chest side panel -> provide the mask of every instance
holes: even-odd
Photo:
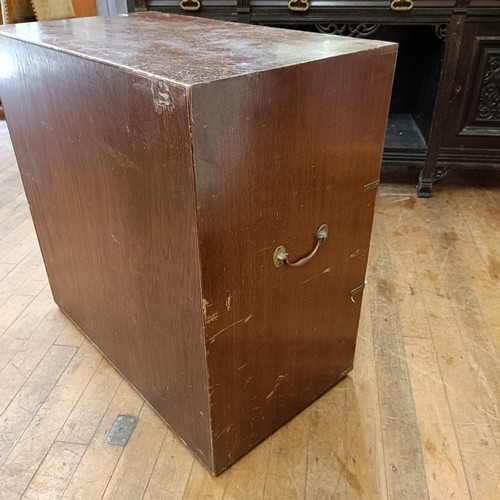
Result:
[[[216,468],[220,470],[283,424],[334,384],[352,367],[362,293],[352,297],[350,292],[364,282],[376,190],[364,192],[364,186],[378,179],[395,61],[395,47],[359,53],[205,85],[193,89],[194,140],[205,321]],[[329,225],[329,237],[312,261],[301,267],[273,267],[273,254],[277,246],[284,245],[293,261],[313,250],[315,232],[323,223]]]
[[[188,128],[187,100],[183,90],[101,64],[5,38],[1,43],[5,54],[11,55],[10,74],[2,81],[1,90],[13,143],[55,300],[60,306],[205,462],[209,461],[208,404],[202,321],[192,164]]]

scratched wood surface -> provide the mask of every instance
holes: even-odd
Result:
[[[384,52],[363,51],[332,61],[320,61],[194,87],[192,91],[194,162],[197,187],[198,227],[203,296],[206,304],[205,326],[214,462],[220,472],[342,379],[352,369],[362,295],[351,300],[351,291],[364,283],[376,191],[363,192],[362,187],[378,179],[389,103],[395,53],[384,48]],[[329,238],[315,257],[303,267],[276,269],[271,262],[271,254],[278,244],[285,246],[292,261],[310,252],[314,231],[325,222],[329,228]],[[301,127],[297,126],[297,108],[290,105],[299,95]],[[333,95],[326,81],[338,90]],[[358,84],[370,80],[370,86]],[[259,149],[256,161],[255,144]]]
[[[194,452],[211,466],[212,451],[209,418],[209,403],[197,241],[193,175],[189,145],[186,139],[189,110],[183,90],[104,65],[33,45],[6,39],[0,43],[32,77],[22,78],[26,85],[15,83],[17,76],[1,87],[2,100],[8,113],[11,136],[55,302],[157,410]],[[167,92],[175,113],[166,112],[158,95]],[[50,70],[63,67],[63,72]]]
[[[378,180],[397,48],[394,43],[360,40],[306,33],[292,51],[286,42],[298,42],[287,30],[254,27],[145,12],[128,17],[91,18],[67,23],[38,23],[36,31],[13,28],[0,31],[0,46],[14,62],[7,78],[0,79],[0,92],[29,205],[55,302],[142,395],[212,473],[219,474],[331,388],[352,369],[362,294],[350,296],[364,281],[377,191],[362,188]],[[307,267],[275,269],[272,257],[277,245],[285,245],[292,261],[311,252],[316,231],[325,223],[331,235]],[[146,43],[155,56],[146,59],[137,52]],[[130,38],[124,53],[123,34]],[[107,45],[95,51],[98,39]],[[239,45],[230,35],[237,30]]]
[[[500,466],[500,360],[500,179],[497,174],[482,174],[485,186],[469,185],[476,175],[462,183],[460,177],[437,186],[434,199],[415,200],[413,184],[383,184],[379,192],[354,369],[346,379],[216,479],[212,478],[142,399],[64,317],[52,301],[5,123],[0,121],[0,499],[222,499],[354,499],[497,498]],[[128,445],[122,449],[103,443],[106,434],[118,413],[138,414],[139,423]]]

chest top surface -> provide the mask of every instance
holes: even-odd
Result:
[[[226,22],[153,12],[145,12],[127,16],[82,18],[58,21],[9,25],[0,28],[0,34],[23,41],[110,65],[119,67],[182,87],[318,60],[366,50],[383,49],[393,52],[396,48],[395,44],[370,40],[360,40],[351,38]]]

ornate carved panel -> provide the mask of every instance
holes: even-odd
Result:
[[[437,38],[444,41],[446,38],[448,26],[447,24],[439,24],[434,27]]]
[[[470,67],[469,77],[470,81],[470,97],[461,130],[459,136],[500,136],[500,40],[496,39],[477,37],[473,60],[477,61],[475,66]]]
[[[475,118],[479,121],[500,121],[500,53],[497,54],[493,53],[487,56],[486,66],[480,92],[478,105]]]
[[[366,37],[376,32],[382,24],[373,23],[369,24],[365,23],[356,24],[348,23],[333,23],[329,24],[316,24],[316,29],[320,32],[329,34],[361,38]]]

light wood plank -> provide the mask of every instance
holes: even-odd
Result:
[[[18,264],[0,264],[8,271],[0,282],[0,305],[4,303],[12,294],[21,295],[26,295],[34,297],[38,295],[47,285],[47,279],[44,275],[45,271],[41,262],[33,263],[40,258],[40,250],[37,248],[27,256]],[[42,269],[43,273],[39,270]]]
[[[23,500],[59,500],[80,461],[86,449],[86,445],[80,444],[60,442],[56,441],[51,447],[29,485],[23,496]]]
[[[61,430],[57,438],[58,441],[64,441],[70,443],[85,444],[89,444],[103,416],[115,394],[121,382],[121,377],[117,371],[104,359],[103,359],[82,395]]]
[[[53,308],[49,313],[35,329],[26,341],[20,345],[18,350],[0,371],[0,377],[3,381],[0,387],[0,411],[1,413],[11,399],[21,387],[51,347],[54,341],[68,322],[67,317],[61,312],[57,308]]]
[[[9,201],[0,205],[0,221],[3,222],[14,214],[21,212],[25,212],[29,209],[24,191],[23,192],[21,182],[19,178],[18,190],[15,197]],[[5,148],[1,148],[2,140],[6,139],[2,137],[1,129],[0,131],[0,156],[2,163],[2,175],[7,169],[8,155]],[[16,164],[12,153],[12,158],[11,160],[13,164],[12,169],[17,171],[17,164]],[[6,232],[0,233],[0,237],[5,236]]]
[[[104,493],[124,448],[105,444],[105,438],[118,414],[129,414],[138,415],[144,403],[142,399],[133,388],[123,381],[101,421],[82,459],[68,485],[63,495],[63,499],[80,500],[100,499]],[[137,471],[142,472],[142,466],[138,466]]]
[[[470,193],[465,189],[467,203],[459,199],[454,195],[450,197],[450,204],[456,213],[460,214],[466,225],[466,238],[462,237],[457,239],[456,243],[460,251],[460,257],[467,269],[471,270],[471,278],[467,281],[473,289],[477,299],[481,314],[498,355],[500,355],[500,309],[498,305],[500,301],[500,239],[498,235],[500,231],[498,200],[487,196],[473,196],[474,192]],[[478,211],[480,216],[476,216]]]
[[[258,498],[262,497],[266,481],[267,464],[269,463],[271,444],[270,440],[266,440],[246,455],[226,472],[222,478],[216,478],[216,480],[225,480],[223,500],[234,500]],[[209,477],[206,471],[204,476]]]
[[[17,197],[12,204],[13,205],[12,209],[7,211],[3,209],[3,213],[4,214],[0,213],[0,239],[1,239],[15,229],[22,223],[30,220],[30,215],[29,210],[26,204],[27,203],[19,202]],[[7,204],[11,206],[11,203]]]
[[[193,500],[201,498],[205,500],[223,500],[226,486],[224,474],[218,477],[211,477],[201,464],[196,459],[193,464],[189,479],[183,498],[183,500]],[[263,498],[259,496],[255,498]]]
[[[0,465],[4,463],[10,453],[30,423],[44,401],[76,352],[74,348],[62,346],[53,346],[18,392],[1,415],[0,420]]]
[[[148,483],[149,478],[156,462],[163,440],[166,434],[166,426],[157,414],[148,404],[144,404],[140,412],[137,426],[122,454],[102,499],[131,498],[142,498]],[[139,471],[136,466],[140,461],[141,467]]]
[[[271,436],[269,461],[267,465],[268,470],[264,490],[264,498],[272,499],[279,497],[286,499],[302,498],[305,493],[309,434],[309,430],[306,425],[307,415],[303,413],[296,417],[277,432]]]
[[[398,315],[402,337],[431,338],[423,299],[424,290],[418,285],[418,262],[413,258],[415,249],[414,247],[415,241],[407,231],[405,225],[401,223],[402,215],[413,220],[415,225],[426,224],[420,215],[415,195],[403,193],[399,195],[390,197],[394,215],[387,224],[387,239],[392,231],[404,237],[400,239],[403,244],[398,247],[393,247],[393,241],[387,241],[392,271],[391,280],[391,285],[397,293]],[[385,211],[381,207],[387,208],[387,204],[379,198],[377,205],[378,212],[383,218]]]
[[[80,347],[84,341],[85,337],[75,325],[71,322],[70,321],[66,327],[63,330],[58,337],[54,343],[54,344],[59,345],[65,345],[69,346]]]
[[[418,420],[420,437],[425,451],[424,459],[430,496],[431,499],[451,498],[462,499],[470,498],[463,465],[445,390],[442,380],[432,340],[407,338],[405,342],[405,351],[407,356]]]
[[[31,219],[26,220],[29,224],[27,234],[21,241],[11,247],[2,254],[0,256],[0,261],[6,263],[13,263],[18,264],[38,247],[38,241],[36,235],[32,227],[32,223]],[[0,248],[3,241],[0,241]]]
[[[4,333],[33,300],[33,297],[24,295],[11,295],[6,301],[5,303],[0,306],[0,337]]]
[[[41,407],[5,461],[0,472],[0,484],[2,484],[2,492],[0,498],[11,498],[17,496],[21,496],[37,471],[45,456],[82,392],[88,383],[100,362],[102,357],[90,343],[86,342],[77,352]],[[63,349],[62,345],[57,348]]]
[[[20,263],[16,265],[0,285],[2,288],[7,286],[12,289],[11,283],[16,283],[15,287],[16,293],[20,294],[37,296],[47,283],[47,278],[40,250],[37,245]]]
[[[385,240],[385,224],[378,208],[374,222],[376,235],[372,242],[372,248],[377,257],[371,271],[376,284],[378,297],[371,305],[376,368],[379,388],[379,403],[380,407],[388,494],[388,498],[428,499],[428,492],[418,428],[406,361],[398,313],[397,296],[392,279],[393,275],[390,257]]]
[[[314,404],[308,417],[307,429],[309,436],[307,447],[307,454],[305,498],[328,498],[340,491],[345,491],[345,463],[347,454],[346,450],[347,444],[344,440],[346,424],[346,397],[345,380],[336,387],[330,391],[319,401]],[[275,481],[280,479],[281,474]]]
[[[172,431],[168,429],[144,495],[144,500],[156,500],[163,497],[174,500],[182,500],[194,461],[194,457],[184,444],[174,435]]]
[[[495,369],[498,365],[493,364],[484,357],[484,353],[491,352],[491,343],[485,351],[477,346],[478,340],[488,342],[488,334],[483,325],[478,324],[473,327],[465,316],[464,304],[468,303],[472,305],[471,310],[477,320],[477,305],[468,285],[470,278],[469,270],[465,269],[457,249],[457,234],[463,234],[463,220],[452,213],[447,214],[448,208],[435,199],[431,199],[420,205],[420,210],[425,213],[425,225],[406,214],[401,217],[388,200],[382,200],[385,218],[393,223],[394,228],[398,222],[414,235],[412,239],[416,254],[426,256],[419,259],[419,268],[426,281],[427,291],[424,295],[435,350],[450,409],[467,480],[470,495],[474,498],[483,498],[485,493],[485,481],[480,481],[476,470],[466,458],[468,453],[482,453],[482,432],[486,426],[491,434],[491,427],[488,423],[489,418],[483,403],[491,395],[491,391],[484,390],[489,381],[479,381],[482,371],[475,360],[475,356],[482,356],[484,362],[488,363],[488,370]],[[408,235],[393,233],[393,237],[408,240]],[[498,467],[498,454],[492,460]]]
[[[387,498],[387,481],[384,463],[384,443],[382,433],[382,426],[379,399],[378,382],[375,364],[375,347],[373,341],[373,328],[372,317],[370,313],[371,304],[374,299],[375,289],[371,265],[367,271],[367,285],[364,292],[356,351],[354,370],[348,375],[353,381],[353,391],[355,408],[360,413],[360,423],[363,427],[364,432],[359,432],[359,440],[367,440],[367,453],[358,455],[356,459],[357,470],[368,471],[358,474],[363,478],[364,490],[368,497],[373,489],[373,498]],[[347,392],[347,403],[351,407],[353,397]],[[374,476],[369,475],[371,470]],[[358,447],[355,442],[354,449]]]
[[[461,224],[456,224],[456,228],[453,232],[438,233],[438,224],[434,219],[430,219],[430,229],[434,229],[435,251],[437,258],[442,260],[441,273],[448,286],[448,293],[453,310],[458,323],[462,340],[467,353],[467,358],[477,385],[482,389],[478,392],[482,408],[486,415],[492,429],[500,420],[500,357],[494,343],[492,325],[485,321],[483,311],[475,291],[476,280],[467,264],[467,255],[474,251],[478,252],[477,246],[472,246],[473,240],[468,240],[468,233],[466,223],[461,219]],[[453,204],[449,204],[441,210],[441,218],[444,224],[450,224],[456,213],[456,208]],[[500,441],[497,441],[497,449],[500,454]],[[500,296],[498,296],[498,304],[500,304]]]
[[[16,264],[8,263],[0,263],[0,283],[16,266]],[[2,293],[0,290],[0,304],[3,304],[8,297],[9,297],[8,292],[12,292],[12,289],[8,287],[4,287],[4,291]]]
[[[14,229],[5,235],[0,240],[0,262],[18,264],[22,259],[15,255],[16,249],[23,247],[23,258],[27,255],[26,252],[29,246],[31,252],[35,246],[31,244],[37,239],[34,232],[34,227],[31,219],[27,219]]]
[[[184,487],[183,496],[181,492],[182,482],[178,484],[179,489],[173,498],[181,498],[185,500],[194,500],[199,498],[228,500],[233,499],[242,500],[263,498],[263,494],[266,478],[271,446],[271,440],[269,439],[262,443],[218,477],[211,476],[197,460],[193,461],[187,483]]]
[[[49,313],[54,310],[54,305],[48,287],[31,302],[5,332],[0,338],[0,370],[2,370],[29,338],[33,332]]]

